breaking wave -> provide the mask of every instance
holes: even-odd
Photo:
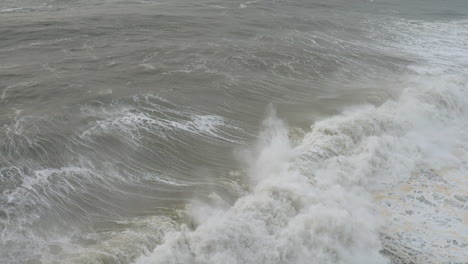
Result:
[[[373,208],[371,193],[389,187],[407,179],[412,172],[427,168],[455,167],[461,163],[456,150],[464,147],[468,112],[466,79],[453,75],[419,77],[411,82],[397,101],[391,100],[378,107],[368,106],[349,110],[340,115],[315,123],[297,147],[290,146],[287,126],[272,114],[264,122],[264,129],[254,150],[250,152],[248,175],[252,181],[251,193],[239,199],[230,209],[207,205],[193,206],[189,208],[195,228],[183,225],[179,232],[171,233],[166,236],[165,243],[159,246],[150,254],[137,260],[139,264],[160,263],[387,263],[387,259],[380,253],[379,232],[381,221]]]
[[[455,23],[429,24],[410,22],[395,34],[408,42],[403,50],[413,54],[424,54],[424,63],[411,67],[413,72],[400,82],[402,91],[397,99],[388,101],[379,106],[367,105],[346,109],[342,114],[316,122],[295,147],[292,143],[287,125],[276,117],[273,110],[265,121],[256,146],[241,155],[250,184],[248,193],[230,206],[215,194],[212,203],[195,202],[187,208],[189,219],[178,231],[167,233],[163,243],[137,260],[137,264],[164,263],[240,263],[390,263],[384,255],[379,237],[383,222],[377,212],[371,195],[407,180],[411,175],[428,169],[457,168],[463,171],[463,161],[461,157],[466,155],[466,148],[468,112],[468,80],[463,68],[466,51],[457,40],[466,35],[466,29]],[[443,47],[436,48],[431,40],[444,41],[441,36],[444,28],[456,33],[446,37]],[[407,37],[416,32],[420,33],[417,37]]]

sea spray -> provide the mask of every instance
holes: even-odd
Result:
[[[386,259],[379,254],[380,247],[377,230],[378,226],[378,219],[372,211],[370,199],[366,192],[358,187],[342,186],[339,181],[332,184],[318,184],[312,175],[303,174],[292,161],[297,153],[290,145],[288,139],[288,130],[284,123],[275,116],[274,111],[270,111],[270,115],[265,120],[257,143],[249,155],[248,170],[252,182],[251,193],[241,198],[229,209],[214,208],[210,211],[206,205],[191,207],[192,213],[198,226],[193,230],[182,226],[182,231],[167,234],[165,243],[157,247],[151,255],[140,258],[137,263],[297,263],[387,263]]]

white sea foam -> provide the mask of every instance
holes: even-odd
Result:
[[[183,111],[179,112],[167,112],[163,111],[159,112],[159,116],[154,116],[149,113],[146,113],[134,108],[119,107],[121,108],[103,109],[94,109],[86,108],[82,111],[90,116],[101,117],[95,123],[86,130],[82,132],[81,137],[85,138],[102,133],[107,133],[114,132],[133,140],[137,140],[142,137],[142,133],[149,133],[161,138],[166,138],[172,133],[176,131],[222,138],[223,136],[218,129],[226,125],[224,120],[221,116],[197,114]],[[168,113],[178,116],[178,118],[171,118]]]
[[[387,263],[387,259],[380,254],[381,247],[378,236],[381,220],[374,212],[370,192],[380,188],[386,188],[408,178],[411,172],[427,167],[438,168],[449,165],[456,166],[459,161],[451,150],[462,142],[462,136],[467,120],[467,87],[458,76],[447,75],[409,81],[413,86],[407,88],[397,101],[390,101],[379,107],[369,106],[346,111],[341,115],[316,123],[297,148],[290,147],[286,125],[272,115],[266,119],[259,141],[249,157],[249,175],[252,180],[252,189],[249,194],[241,198],[230,208],[202,206],[191,206],[193,221],[197,226],[194,230],[182,226],[182,231],[168,234],[164,243],[147,256],[142,257],[136,262],[140,264],[155,263]]]

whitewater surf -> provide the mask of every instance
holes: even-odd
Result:
[[[0,263],[16,264],[89,263],[198,263],[258,263],[376,264],[383,263],[468,263],[468,192],[468,4],[464,1],[409,0],[404,2],[388,0],[195,1],[124,0],[92,1],[7,0],[0,2]]]

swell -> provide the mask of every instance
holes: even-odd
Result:
[[[13,263],[19,263],[38,258],[44,262],[53,261],[61,256],[72,262],[129,261],[146,247],[152,248],[159,240],[157,233],[167,229],[173,229],[171,217],[191,195],[190,190],[204,192],[208,188],[225,188],[222,183],[201,178],[187,177],[177,171],[186,171],[190,165],[178,149],[170,147],[179,144],[215,144],[220,141],[237,142],[242,131],[219,116],[177,106],[166,100],[151,94],[147,94],[106,103],[88,104],[79,109],[79,125],[71,126],[67,112],[50,116],[43,116],[38,114],[25,115],[18,110],[9,123],[4,126],[0,148],[2,155],[0,159],[0,234],[2,249],[2,260]],[[162,156],[162,151],[148,146],[162,146],[169,148]],[[218,160],[208,155],[198,155],[198,159]],[[164,163],[168,160],[180,160],[175,165]],[[125,244],[135,244],[130,250]],[[80,129],[68,129],[73,126]]]
[[[80,116],[78,130],[69,129],[67,115],[59,113],[50,118],[35,114],[25,116],[19,111],[5,127],[1,148],[2,209],[0,213],[1,238],[6,258],[20,263],[29,259],[39,259],[46,263],[61,259],[73,262],[97,263],[104,262],[129,263],[146,250],[148,254],[136,262],[143,263],[311,263],[383,263],[387,261],[380,253],[379,233],[382,219],[374,212],[372,194],[407,179],[412,172],[431,167],[457,166],[459,162],[452,149],[464,144],[461,139],[466,126],[466,48],[462,40],[467,36],[466,25],[458,23],[431,23],[391,20],[376,24],[363,22],[373,40],[357,38],[347,42],[335,35],[317,33],[307,34],[295,31],[284,37],[293,50],[299,42],[300,49],[326,56],[327,60],[316,67],[307,67],[315,56],[300,61],[298,67],[307,70],[297,71],[287,63],[277,66],[277,61],[265,62],[274,74],[282,74],[284,66],[289,77],[302,78],[301,85],[308,86],[311,77],[321,76],[323,83],[333,82],[322,73],[343,65],[343,71],[336,72],[337,86],[345,85],[359,73],[369,78],[385,79],[397,91],[404,90],[398,100],[391,100],[379,107],[369,106],[350,108],[339,115],[315,123],[297,146],[290,146],[291,130],[273,114],[264,121],[264,128],[255,147],[240,154],[245,172],[231,172],[235,177],[247,174],[247,191],[229,180],[225,182],[211,181],[195,172],[191,162],[211,165],[226,162],[217,152],[206,152],[194,147],[219,142],[240,143],[246,134],[236,123],[214,114],[179,106],[152,94],[140,95],[110,102],[91,102],[78,109]],[[266,101],[276,97],[301,97],[301,93],[291,92],[287,89],[270,89],[271,83],[265,83],[265,88],[254,86],[251,93]],[[176,211],[192,198],[192,193],[213,191],[209,203],[194,201],[181,215]],[[232,58],[246,74],[246,85],[254,72],[254,64]],[[17,88],[36,86],[22,83],[4,90],[1,99],[7,103]],[[394,80],[383,73],[407,67],[411,74]],[[224,191],[232,191],[231,187],[244,195],[232,206]],[[238,89],[229,89],[227,96],[234,102],[248,100],[237,94]],[[252,55],[251,59],[261,61],[272,54]],[[373,67],[369,67],[359,57],[371,58]],[[178,221],[188,221],[186,225],[179,226]],[[252,115],[250,110],[238,110]],[[224,187],[217,191],[216,185]]]

